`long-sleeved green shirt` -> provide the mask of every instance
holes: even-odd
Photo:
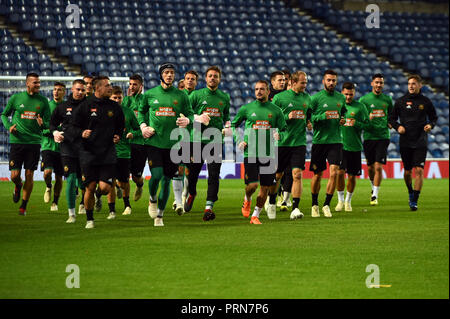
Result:
[[[48,99],[39,94],[30,95],[25,91],[13,95],[9,100],[1,116],[4,127],[9,130],[12,125],[16,125],[17,132],[13,134],[10,134],[10,144],[41,144],[42,131],[49,128],[50,110]],[[43,119],[43,126],[38,126],[37,118],[38,114]],[[13,117],[9,121],[9,116]]]

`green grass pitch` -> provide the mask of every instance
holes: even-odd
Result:
[[[106,220],[108,207],[104,196],[102,213],[94,213],[97,228],[90,230],[85,229],[85,215],[78,215],[76,224],[66,224],[67,208],[63,189],[58,212],[49,212],[50,205],[43,202],[44,182],[36,182],[25,218],[18,215],[19,204],[12,203],[13,183],[0,182],[0,252],[0,298],[115,298],[248,299],[356,298],[360,299],[423,298],[449,298],[449,179],[425,180],[417,213],[409,210],[407,193],[403,180],[384,180],[380,189],[379,206],[369,207],[370,186],[368,180],[358,180],[352,203],[353,213],[334,213],[337,196],[332,199],[333,218],[310,218],[310,180],[304,180],[304,196],[299,205],[305,216],[302,220],[290,221],[288,212],[277,212],[277,220],[268,220],[264,210],[261,214],[262,225],[252,225],[240,214],[244,185],[242,180],[221,180],[219,198],[215,206],[216,220],[209,222],[202,221],[206,190],[206,180],[200,180],[193,211],[183,216],[176,215],[171,209],[173,194],[169,200],[164,219],[165,227],[155,227],[147,212],[148,188],[139,202],[131,201],[133,212],[131,216],[122,216],[123,202],[119,199],[116,204],[118,215],[114,221]],[[71,273],[65,271],[68,264],[76,264],[79,268],[80,288],[66,288],[66,279]],[[392,286],[387,288],[366,288],[366,279],[375,272],[366,272],[366,267],[371,264],[378,265],[379,284]],[[326,179],[323,180],[319,203],[323,204]],[[257,200],[254,194],[252,208]]]

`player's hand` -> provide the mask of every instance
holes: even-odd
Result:
[[[16,125],[18,124],[16,124],[12,125],[9,129],[9,132],[12,134],[16,134],[17,132],[17,130]]]
[[[310,132],[312,129],[313,129],[311,121],[308,121],[306,127]]]
[[[398,133],[400,134],[404,134],[406,131],[404,127],[400,125],[397,130]]]
[[[194,115],[194,120],[197,122],[199,122],[207,126],[208,124],[209,126],[210,117],[208,113],[206,112],[200,115]]]
[[[114,144],[117,144],[120,140],[120,136],[119,135],[115,135],[114,134],[113,139]]]
[[[56,143],[60,143],[64,141],[64,132],[56,131],[53,132],[54,140]]]
[[[279,132],[275,131],[273,133],[274,140],[279,141],[280,140],[280,136]]]
[[[43,120],[40,116],[40,114],[37,114],[36,120],[39,126],[42,126],[43,124]]]
[[[131,87],[128,87],[127,92],[127,96],[132,96],[131,89]]]
[[[144,138],[149,138],[155,134],[155,129],[151,127],[147,126],[143,127],[141,127],[141,131]]]
[[[82,132],[82,138],[85,138],[86,139],[90,137],[92,132],[92,130],[87,130],[89,129],[85,130]]]
[[[288,119],[293,119],[294,117],[294,111],[291,111],[288,116]]]
[[[245,142],[241,142],[238,146],[239,149],[243,151],[244,151],[247,146],[247,143]]]
[[[188,126],[190,122],[190,120],[182,114],[180,114],[180,116],[176,121],[176,125],[180,127],[180,128],[184,128]]]
[[[232,130],[232,129],[228,127],[224,127],[226,128],[222,129],[222,135],[226,137],[231,136],[233,135]]]
[[[133,139],[133,135],[130,131],[128,134],[127,132],[126,139]]]
[[[427,134],[428,133],[432,130],[432,126],[430,124],[426,124],[428,125],[425,125],[424,130]]]

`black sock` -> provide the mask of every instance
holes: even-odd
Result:
[[[137,184],[136,182],[136,186],[140,188],[141,186],[142,188],[144,184],[143,183],[141,184]]]
[[[326,194],[326,200],[325,198],[324,206],[325,206],[329,205],[333,196],[333,194]]]
[[[277,194],[276,193],[274,194],[269,194],[269,204],[276,204],[276,198]]]
[[[22,203],[20,207],[21,208],[26,209],[27,204],[28,202],[28,200],[26,200],[22,199]]]
[[[59,198],[59,196],[54,195],[53,203],[58,204]]]
[[[95,193],[98,199],[99,198],[100,198],[102,194],[101,193],[99,188],[97,188],[95,192]]]
[[[94,220],[93,215],[93,209],[86,209],[86,213],[87,221]]]
[[[412,186],[412,184],[408,184],[407,186],[408,190],[408,194],[409,192],[410,194],[414,192]]]
[[[123,197],[124,206],[127,207],[131,207],[129,200],[129,196],[125,197]]]
[[[300,198],[293,198],[293,202],[292,209],[293,210],[297,208],[298,208],[300,200]]]
[[[111,212],[115,212],[115,202],[111,202],[113,203],[108,203],[110,213]]]
[[[420,193],[420,191],[416,190],[414,190],[413,193],[413,201],[416,202],[418,201]]]
[[[52,188],[52,183],[50,182],[48,183],[46,183],[47,188]]]
[[[311,196],[312,194],[312,206],[318,205],[318,194],[313,194],[312,192]]]

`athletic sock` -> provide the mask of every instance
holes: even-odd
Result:
[[[414,192],[412,185],[413,184],[407,184],[408,192],[410,194]]]
[[[129,196],[125,197],[123,197],[124,206],[125,208],[127,207],[131,207],[129,200]]]
[[[350,203],[351,201],[351,200],[353,193],[347,192],[346,196],[345,201],[346,202]]]
[[[251,197],[250,199],[248,199],[246,193],[244,197],[245,201],[251,201]]]
[[[374,186],[373,188],[373,192],[372,196],[376,198],[378,198],[379,186]]]
[[[182,198],[183,186],[183,182],[182,178],[184,177],[176,177],[178,178],[174,178],[172,182],[174,195],[175,200],[178,205],[182,205]]]
[[[113,203],[108,203],[110,213],[113,212],[115,212],[115,202],[111,202]]]
[[[77,179],[76,175],[77,174],[73,173],[71,175],[70,173],[66,180],[66,199],[69,210],[71,208],[75,208],[76,201]],[[81,200],[80,204],[83,204],[84,198],[84,196],[81,196]]]
[[[337,192],[338,196],[338,201],[340,202],[344,202],[345,191],[339,191]]]
[[[213,201],[206,201],[205,210],[209,210],[207,209],[211,210],[213,209],[214,203]]]
[[[91,221],[91,220],[93,221],[94,220],[93,215],[93,209],[86,209],[86,215],[87,221]]]
[[[22,209],[26,210],[26,205],[27,207],[28,200],[26,200],[22,199],[22,203],[20,207],[20,208],[24,208]]]
[[[263,208],[261,208],[257,206],[255,206],[252,216],[253,217],[257,217],[259,218],[260,213],[262,209]]]
[[[416,190],[414,190],[413,193],[413,201],[417,203],[418,199],[419,199],[420,191]]]
[[[99,199],[100,199],[102,195],[99,188],[97,188],[95,192],[95,194],[98,200]]]
[[[372,180],[370,180],[372,192],[373,195],[374,184],[374,181]]]
[[[46,183],[47,188],[50,188],[51,190],[52,186],[52,183],[50,182],[48,183]]]
[[[333,194],[326,194],[326,198],[324,204],[324,206],[328,206],[326,205],[330,206],[329,205],[333,196]]]
[[[157,217],[159,218],[163,218],[164,210],[165,209],[162,209],[158,208],[157,211]]]
[[[312,193],[311,196],[312,194],[312,206],[318,205],[318,194],[316,194]]]
[[[276,199],[277,195],[276,193],[274,194],[269,194],[269,204],[274,205],[272,204],[276,204]]]
[[[289,192],[285,191],[283,193],[283,202],[286,203],[288,201],[290,194]]]
[[[75,208],[69,208],[68,210],[69,216],[75,217]]]
[[[165,208],[170,195],[170,183],[171,179],[165,176],[163,176],[163,178],[161,180],[161,188],[158,197],[158,208],[163,211]]]
[[[300,198],[293,198],[293,202],[292,209],[293,210],[297,208],[298,208],[300,200]]]

